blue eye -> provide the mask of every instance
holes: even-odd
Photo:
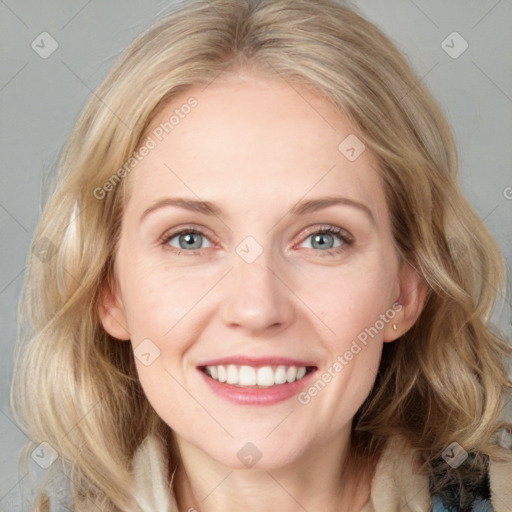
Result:
[[[342,252],[352,245],[353,245],[353,239],[347,232],[339,228],[332,226],[326,226],[319,229],[317,228],[306,237],[306,240],[312,238],[311,249],[322,248],[322,250],[318,251],[322,256],[327,255],[334,255]],[[336,246],[331,245],[334,238],[339,238],[342,242]]]
[[[191,254],[196,254],[201,249],[202,241],[208,239],[201,231],[188,228],[169,235],[164,235],[163,244],[172,246],[179,251],[183,250]],[[178,246],[174,245],[169,242],[177,237]]]
[[[313,238],[310,249],[319,249],[316,252],[323,256],[338,254],[344,251],[354,243],[352,236],[344,230],[333,226],[324,226],[320,227],[316,227],[315,231],[311,231],[309,235],[306,236],[305,240]],[[190,228],[186,228],[170,234],[166,233],[162,238],[162,245],[181,255],[194,255],[198,254],[206,247],[202,247],[202,243],[206,240],[210,244],[207,248],[213,245],[201,230]],[[342,242],[333,247],[333,240],[337,238]],[[175,239],[176,243],[170,243]]]

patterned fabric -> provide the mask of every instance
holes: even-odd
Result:
[[[512,464],[493,461],[489,464],[488,485],[479,492],[470,509],[464,509],[444,505],[440,494],[431,496],[428,477],[415,473],[417,462],[407,441],[398,437],[391,439],[379,463],[372,483],[371,500],[364,508],[362,512],[512,512]],[[137,450],[134,461],[135,482],[133,488],[136,500],[140,507],[134,506],[124,512],[179,512],[166,469],[166,457],[161,442],[150,434]],[[70,512],[74,510],[69,491],[69,478],[65,475],[54,475],[45,487],[50,500],[50,512]],[[16,512],[30,510],[29,504],[35,495],[30,491],[33,484],[40,483],[40,478],[33,479],[30,475],[23,479],[19,487],[27,491],[22,504],[13,502],[15,496],[4,497],[0,504],[0,511]],[[49,469],[40,471],[38,477],[57,468],[59,464],[53,464]],[[98,508],[91,504],[86,512],[98,512]],[[450,501],[446,499],[447,493],[442,493],[446,504]],[[81,512],[87,509],[80,507]]]
[[[471,508],[471,512],[493,512],[494,510],[489,499],[483,499],[477,498],[473,503]],[[446,508],[443,504],[441,498],[437,495],[432,495],[432,506],[433,504],[432,512],[460,512],[454,508]]]
[[[488,468],[485,475],[477,481],[473,481],[464,485],[468,485],[465,488],[466,494],[472,502],[465,505],[461,504],[459,484],[453,484],[438,492],[431,494],[432,508],[432,512],[495,512],[491,502],[491,494]],[[474,453],[469,453],[468,458],[474,458]],[[431,490],[433,486],[432,480],[429,480]],[[490,466],[487,458],[487,468]]]

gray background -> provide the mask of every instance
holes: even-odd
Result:
[[[16,500],[20,477],[16,469],[16,456],[26,438],[12,421],[8,403],[8,391],[12,375],[12,356],[16,335],[16,308],[24,273],[24,261],[40,209],[41,192],[48,184],[50,167],[85,100],[99,84],[122,49],[159,14],[169,6],[171,2],[155,1],[49,0],[45,2],[0,0],[1,65],[0,70],[0,234],[0,304],[2,333],[0,343],[0,510],[21,510]],[[359,0],[357,4],[364,15],[380,27],[400,48],[439,102],[454,131],[460,159],[460,181],[465,194],[501,247],[510,268],[512,264],[512,188],[512,146],[512,0]],[[452,58],[444,50],[441,43],[455,30],[469,43],[468,49],[457,58]],[[30,47],[42,32],[47,32],[59,43],[56,51],[44,59]],[[508,296],[495,316],[496,323],[511,337],[512,294],[509,280]]]

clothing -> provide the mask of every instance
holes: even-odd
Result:
[[[417,473],[419,463],[407,441],[399,436],[390,440],[377,466],[371,487],[371,500],[360,512],[443,512],[447,510],[436,497],[430,497],[428,476]],[[144,512],[178,512],[177,504],[167,474],[167,461],[162,444],[156,437],[149,435],[138,449],[134,457],[135,494],[138,504]],[[492,510],[496,512],[512,512],[512,464],[499,464],[491,460],[489,466],[489,474],[491,503],[475,502],[473,512],[481,512]]]
[[[471,512],[492,512],[493,510],[491,502],[488,500],[482,500],[478,499],[472,503]],[[444,506],[441,500],[438,496],[433,496],[432,501],[433,505],[432,512],[459,512],[455,510],[447,508]]]

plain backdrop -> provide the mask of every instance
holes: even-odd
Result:
[[[41,191],[47,188],[50,168],[84,102],[99,84],[116,58],[128,43],[172,3],[163,1],[105,0],[0,0],[0,168],[0,304],[1,312],[0,361],[0,511],[20,510],[16,496],[24,476],[17,473],[16,456],[26,438],[12,420],[8,402],[8,392],[12,376],[13,350],[16,337],[16,312],[29,244],[41,208]],[[453,129],[460,159],[460,182],[466,196],[500,245],[510,270],[512,266],[512,48],[512,0],[359,0],[356,4],[362,13],[382,29],[399,47],[441,105]],[[494,320],[511,339],[512,292],[509,280],[508,294]]]

